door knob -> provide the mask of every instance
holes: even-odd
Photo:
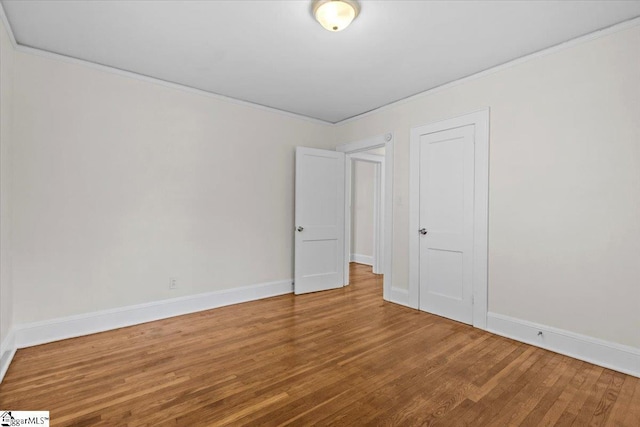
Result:
[[[422,228],[419,230],[420,234],[425,235],[428,233],[427,229],[426,228]]]
[[[301,226],[298,226],[297,229],[298,232],[301,232],[305,229]]]

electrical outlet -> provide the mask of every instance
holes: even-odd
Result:
[[[177,287],[177,278],[170,278],[169,287],[169,289],[176,289]]]

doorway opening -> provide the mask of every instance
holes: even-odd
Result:
[[[371,266],[373,274],[382,274],[384,254],[382,250],[383,246],[384,234],[383,214],[384,210],[384,171],[385,149],[382,147],[360,153],[347,155],[347,173],[351,175],[350,197],[348,194],[346,199],[350,204],[350,232],[348,237],[350,241],[350,261]]]
[[[358,175],[358,166],[362,163],[366,163],[373,167],[373,193],[376,199],[373,205],[373,212],[371,236],[371,263],[375,274],[383,274],[383,299],[406,305],[406,292],[394,290],[392,279],[392,210],[393,190],[392,186],[393,178],[393,133],[388,133],[379,136],[338,146],[335,150],[345,153],[346,170],[345,179],[345,221],[344,240],[345,244],[344,257],[344,285],[349,285],[349,266],[353,253],[355,262],[360,254],[353,249],[358,250],[358,242],[352,247],[352,200],[354,180],[354,173]],[[357,237],[358,230],[353,230]]]

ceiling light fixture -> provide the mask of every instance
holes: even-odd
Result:
[[[349,25],[359,13],[359,7],[357,2],[353,0],[315,0],[313,4],[313,13],[317,21],[326,29],[333,32],[341,31]]]

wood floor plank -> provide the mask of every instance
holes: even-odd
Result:
[[[500,412],[489,421],[487,425],[498,427],[506,425],[522,425],[524,420],[533,410],[540,401],[549,388],[555,384],[567,366],[563,362],[564,356],[558,355],[554,355],[544,369],[536,373],[536,376],[531,380],[518,392],[514,396],[510,401],[501,408]]]
[[[598,367],[582,362],[579,366],[575,366],[578,370],[576,374],[565,388],[556,399],[539,422],[536,417],[528,421],[528,422],[542,426],[554,426],[563,414],[575,395],[590,375],[588,374],[592,370],[599,369]]]
[[[553,355],[537,348],[532,355],[525,363],[513,369],[513,371],[509,381],[499,384],[477,403],[481,404],[469,411],[461,418],[455,421],[465,424],[476,423],[478,425],[486,425],[501,414],[502,409],[512,401],[518,393],[537,377],[541,372],[546,374],[551,368],[548,363],[553,359]]]
[[[595,384],[590,391],[586,400],[585,400],[572,424],[573,427],[583,426],[587,426],[595,414],[600,403],[604,397],[614,378],[613,372],[604,368],[601,374]]]
[[[600,426],[605,425],[606,422],[611,413],[612,408],[618,398],[620,391],[625,380],[625,375],[617,372],[612,372],[613,377],[608,387],[599,402],[589,423],[589,426]]]
[[[640,426],[640,381],[631,377],[627,377],[624,382],[631,380],[635,383],[635,390],[630,404],[626,412],[626,415],[622,423],[623,426]],[[614,425],[618,423],[618,419],[610,419],[610,424],[614,424]]]
[[[575,361],[567,357],[563,358],[563,367],[561,376],[554,382],[548,386],[544,394],[533,409],[528,412],[520,424],[523,427],[533,427],[539,425],[549,425],[544,422],[546,416],[568,386],[582,368],[582,364],[576,364]]]
[[[181,316],[140,325],[19,350],[0,387],[0,407],[15,410],[50,410],[53,426],[131,426],[166,425],[215,426],[355,425],[530,426],[575,425],[640,426],[640,379],[628,376],[488,333],[466,325],[382,301],[382,276],[372,274],[369,266],[351,264],[351,286],[335,290],[299,296],[287,295]]]
[[[429,425],[433,423],[447,412],[456,407],[466,396],[470,389],[474,388],[473,381],[484,365],[505,356],[508,352],[513,350],[512,346],[503,347],[505,341],[489,336],[485,336],[475,342],[472,346],[468,345],[456,351],[447,353],[448,363],[440,367],[436,375],[432,374],[424,379],[429,381],[433,385],[427,389],[418,382],[409,381],[405,378],[400,378],[401,387],[396,390],[390,390],[385,393],[385,387],[374,402],[377,407],[385,408],[376,416],[371,418],[371,422],[375,424],[400,424],[418,422]],[[391,403],[388,408],[384,407],[386,402]],[[468,356],[474,353],[474,357]]]
[[[627,411],[628,411],[630,407],[632,412],[633,410],[632,406],[634,390],[636,385],[632,377],[626,376],[622,377],[623,382],[619,394],[612,407],[609,419],[605,424],[611,426],[620,427]],[[637,404],[640,408],[640,400]],[[638,425],[640,425],[640,420],[638,420]],[[610,420],[617,420],[615,421],[608,421]]]
[[[597,393],[596,384],[605,369],[594,365],[588,372],[585,381],[580,386],[569,398],[571,399],[554,425],[560,427],[571,426],[578,415],[582,411],[586,401],[592,394]]]
[[[467,366],[454,366],[450,363],[445,362],[438,365],[425,366],[425,370],[412,370],[408,375],[402,376],[378,389],[375,393],[369,393],[357,401],[362,404],[379,409],[364,414],[353,408],[340,412],[340,420],[350,425],[361,424],[398,424],[406,423],[415,414],[415,408],[406,408],[408,402],[420,401],[419,408],[420,412],[426,413],[430,408],[424,403],[437,394],[441,387],[449,383],[449,378],[457,376],[461,370]],[[476,342],[473,346],[467,345],[446,356],[449,360],[458,358],[468,352],[478,352],[485,340]],[[385,409],[387,405],[401,410],[390,413]],[[424,386],[418,385],[428,383],[432,386],[425,390]],[[419,376],[419,381],[411,380]],[[468,360],[468,358],[461,357],[460,360]],[[456,370],[455,374],[450,370]]]

